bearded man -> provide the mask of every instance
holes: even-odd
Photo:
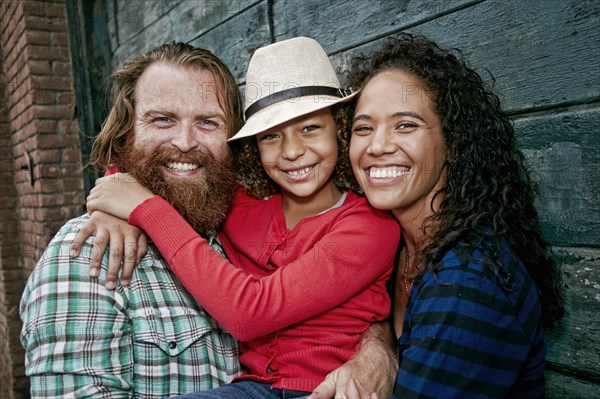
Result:
[[[20,310],[23,326],[21,340],[26,350],[26,373],[31,379],[31,398],[96,397],[125,398],[160,398],[209,389],[229,382],[240,373],[237,342],[202,308],[175,278],[157,249],[152,244],[134,269],[131,281],[104,286],[110,263],[121,260],[122,247],[111,255],[101,244],[103,256],[95,256],[91,239],[77,248],[73,241],[90,216],[84,215],[66,223],[52,240],[31,275],[22,298]],[[130,173],[141,183],[170,202],[209,242],[214,249],[224,256],[215,235],[229,208],[235,185],[227,139],[241,127],[242,106],[238,89],[227,67],[210,52],[180,43],[168,43],[134,58],[113,75],[112,108],[94,144],[92,158],[97,165]],[[364,369],[367,375],[363,382],[372,381],[371,369],[376,366],[389,371],[388,357],[383,356],[383,365],[374,363],[371,357],[350,361],[349,369]],[[332,374],[329,385],[345,385],[341,369]],[[89,267],[98,263],[98,279],[89,279]],[[124,263],[135,264],[135,254],[129,255]],[[71,256],[72,245],[80,252],[78,256]],[[363,340],[363,347],[371,345]]]

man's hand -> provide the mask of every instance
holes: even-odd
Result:
[[[354,357],[341,367],[335,370],[328,375],[324,382],[319,385],[307,399],[386,399],[391,396],[398,368],[398,360],[393,350],[391,334],[389,326],[385,321],[371,326],[363,335],[360,349]]]

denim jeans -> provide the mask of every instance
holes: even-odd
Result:
[[[270,384],[266,384],[248,380],[242,380],[225,385],[211,390],[178,396],[171,398],[204,399],[298,399],[307,397],[312,392],[307,392],[272,388]]]

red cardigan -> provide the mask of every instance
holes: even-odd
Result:
[[[363,198],[349,191],[343,204],[322,214],[301,220],[293,230],[287,230],[279,194],[265,201],[252,198],[239,189],[236,194],[233,208],[223,227],[220,239],[231,263],[215,252],[164,199],[155,196],[137,207],[130,216],[130,223],[145,230],[168,262],[177,277],[203,307],[240,341],[240,359],[244,372],[240,378],[269,383],[276,388],[311,391],[332,371],[347,361],[358,349],[362,333],[374,322],[383,320],[389,315],[390,303],[385,284],[390,274],[400,235],[399,224],[388,214],[371,208]]]

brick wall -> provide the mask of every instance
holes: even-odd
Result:
[[[73,83],[68,31],[64,1],[1,1],[0,6],[0,48],[2,52],[2,106],[0,110],[1,175],[0,188],[0,212],[3,220],[0,229],[0,334],[0,397],[4,399],[28,397],[28,381],[24,374],[23,360],[24,354],[19,341],[20,322],[18,312],[18,304],[26,279],[52,237],[65,221],[81,213],[84,201],[79,137],[74,105]]]

